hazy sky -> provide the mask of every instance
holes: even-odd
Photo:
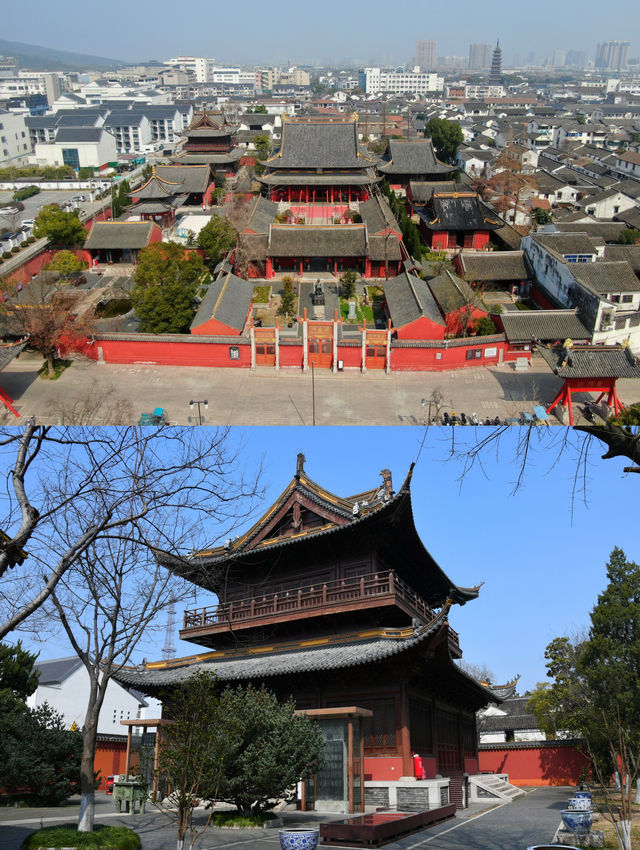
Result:
[[[519,466],[514,460],[514,447],[519,428],[509,429],[498,450],[484,453],[485,475],[478,468],[460,483],[460,462],[449,461],[451,429],[429,429],[412,481],[413,514],[423,543],[456,585],[472,586],[485,582],[478,599],[452,609],[450,623],[459,634],[465,660],[491,667],[499,684],[521,673],[521,692],[545,678],[544,648],[556,636],[573,633],[588,625],[588,614],[606,583],[605,564],[614,545],[623,548],[630,560],[640,561],[640,544],[637,531],[638,476],[623,474],[624,459],[601,461],[602,445],[594,442],[588,470],[588,507],[577,498],[572,512],[571,494],[576,466],[576,451],[566,446],[559,456],[561,429],[540,429],[541,448],[531,454],[531,466],[518,493],[512,493]],[[388,465],[397,489],[418,454],[424,431],[416,428],[233,428],[232,439],[242,441],[244,461],[250,470],[264,462],[264,483],[267,487],[263,510],[270,505],[294,476],[297,451],[306,453],[306,472],[317,482],[343,497],[376,486],[380,481],[379,470]],[[46,659],[72,654],[63,636],[35,646]],[[159,660],[163,634],[141,644],[135,659]],[[484,429],[455,428],[456,442],[472,444]],[[198,645],[177,642],[178,656],[198,653]],[[202,595],[196,604],[206,606],[215,600]]]
[[[240,5],[226,0],[191,0],[183,4],[168,0],[99,2],[95,0],[64,0],[63,4],[44,0],[30,0],[27,14],[20,4],[9,4],[3,15],[2,38],[71,51],[131,61],[151,58],[164,59],[180,53],[215,57],[226,63],[301,63],[351,60],[357,63],[407,62],[414,55],[416,39],[437,40],[439,55],[467,55],[470,42],[501,42],[507,64],[518,54],[523,58],[535,51],[538,62],[556,49],[586,50],[588,58],[594,59],[596,43],[603,40],[630,40],[630,56],[637,56],[640,48],[640,17],[637,0],[619,0],[609,9],[598,0],[543,0],[525,5],[506,0],[459,0],[454,4],[437,0],[396,0],[390,4],[387,0],[323,0],[319,3],[278,0],[244,0]]]

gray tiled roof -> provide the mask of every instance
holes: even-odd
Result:
[[[504,328],[507,339],[511,342],[529,342],[533,340],[551,341],[571,339],[576,340],[590,340],[591,335],[578,318],[575,310],[543,310],[539,311],[509,311],[500,315],[500,320]]]
[[[369,258],[374,261],[380,261],[391,260],[396,261],[402,258],[399,239],[393,235],[385,234],[387,235],[370,235],[368,239],[369,254]]]
[[[618,261],[598,261],[594,263],[580,263],[572,264],[571,268],[574,278],[599,294],[640,291],[640,281],[635,275],[632,268],[626,260]]]
[[[229,273],[220,277],[211,283],[204,298],[199,307],[191,325],[191,329],[197,328],[212,318],[240,332],[243,330],[251,303],[254,283]]]
[[[36,661],[35,668],[40,673],[39,684],[54,684],[64,682],[66,678],[82,666],[82,662],[77,655],[46,661]]]
[[[435,323],[444,327],[445,323],[439,308],[426,282],[418,277],[405,272],[400,275],[385,282],[384,288],[386,300],[394,327],[399,328],[409,324],[424,316]]]
[[[598,221],[578,222],[562,221],[556,223],[556,227],[559,232],[581,232],[586,234],[591,237],[601,237],[608,243],[615,243],[619,241],[621,233],[626,229],[626,225],[622,222],[604,221]]]
[[[93,225],[84,246],[88,250],[123,249],[142,249],[148,245],[155,226],[153,222],[139,222],[135,221],[111,222],[97,221]]]
[[[448,174],[455,171],[455,166],[448,166],[437,159],[430,139],[418,140],[401,140],[389,139],[388,160],[377,167],[380,172],[390,175],[397,174],[422,176],[432,174]]]
[[[268,252],[269,256],[296,257],[300,256],[313,257],[363,257],[367,255],[365,227],[360,225],[351,225],[326,227],[294,225],[273,225],[270,232]]]
[[[105,131],[100,127],[58,127],[55,138],[56,143],[96,143],[100,141]]]
[[[520,251],[496,252],[481,253],[477,252],[462,251],[459,256],[465,280],[478,282],[483,281],[513,281],[517,280],[522,281],[527,280],[530,276],[525,260],[524,252]]]
[[[500,707],[500,711],[506,711],[507,715],[479,715],[477,719],[477,725],[479,733],[484,733],[509,730],[537,730],[539,726],[535,715],[526,711],[527,698],[515,698],[504,701]]]
[[[258,233],[268,233],[270,225],[273,223],[278,212],[278,204],[270,201],[261,196],[258,196],[251,212],[249,220],[245,229]]]
[[[314,171],[292,173],[288,172],[265,174],[257,179],[262,183],[275,186],[284,185],[307,185],[311,186],[316,185],[328,186],[333,185],[345,186],[352,185],[368,185],[376,182],[376,178],[371,169],[363,169],[350,172],[330,173],[318,173]]]
[[[559,233],[538,233],[532,234],[532,239],[543,247],[562,255],[596,255],[595,243],[583,232],[577,233]]]
[[[461,196],[433,196],[431,203],[433,215],[418,208],[418,213],[428,229],[437,231],[446,230],[458,231],[463,230],[493,230],[502,225],[496,214],[491,212],[479,202],[477,196],[465,194]]]
[[[22,342],[0,344],[0,371],[6,367],[23,349],[27,343],[26,339]]]
[[[410,183],[410,191],[413,202],[417,204],[424,204],[430,200],[434,192],[456,192],[465,191],[465,185],[462,183],[458,183],[451,181],[412,181]]]
[[[381,232],[388,228],[393,230],[399,232],[400,228],[391,210],[387,198],[375,196],[374,197],[359,204],[359,211],[363,221],[366,223],[369,235]]]
[[[213,673],[222,681],[232,681],[258,679],[324,670],[351,668],[383,660],[407,651],[423,641],[441,626],[441,621],[436,621],[423,629],[419,634],[406,638],[378,638],[345,642],[338,637],[335,644],[316,647],[294,649],[289,651],[254,654],[247,657],[227,656],[219,660],[195,661],[185,665],[155,669],[124,669],[117,675],[117,681],[145,690],[183,682],[196,672],[201,671]]]
[[[624,260],[630,265],[636,275],[640,275],[640,245],[606,245],[604,252],[604,259],[608,261],[617,261]]]
[[[159,177],[170,182],[181,184],[178,188],[180,192],[193,193],[201,193],[205,192],[211,182],[210,171],[208,165],[157,165],[156,172]]]
[[[282,143],[278,154],[266,161],[269,168],[365,168],[372,164],[372,160],[360,154],[358,149],[357,126],[355,122],[342,123],[304,122],[285,121],[282,127]]]
[[[475,304],[480,309],[485,309],[483,304],[469,284],[458,276],[446,271],[446,272],[428,281],[428,285],[440,309],[445,315],[469,304]]]
[[[618,347],[594,346],[575,347],[567,351],[561,346],[553,348],[539,347],[539,352],[557,376],[564,378],[570,377],[605,378],[640,378],[640,368],[633,353],[627,348]]]

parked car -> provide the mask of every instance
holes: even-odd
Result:
[[[23,231],[27,230],[31,230],[35,224],[35,219],[26,219],[22,221],[21,226]]]
[[[71,201],[76,202],[83,202],[87,200],[85,195],[76,195],[71,198]]]

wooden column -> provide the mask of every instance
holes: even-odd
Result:
[[[128,725],[127,740],[127,745],[125,759],[125,779],[127,779],[129,774],[129,765],[131,745],[132,733],[132,727]]]
[[[348,802],[349,808],[349,814],[354,813],[354,779],[353,760],[354,756],[353,749],[353,720],[352,716],[348,716],[348,723],[347,757]]]
[[[410,739],[408,697],[405,682],[401,686],[400,699],[401,703],[400,708],[400,727],[401,747],[403,766],[403,776],[412,776],[412,757]]]
[[[161,732],[162,727],[159,725],[156,730],[156,734],[154,756],[154,765],[152,791],[152,800],[155,802],[157,798],[158,784],[159,753],[159,749]]]

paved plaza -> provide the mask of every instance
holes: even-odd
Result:
[[[549,405],[562,383],[538,357],[527,372],[517,373],[511,364],[436,372],[397,372],[388,375],[380,371],[331,373],[327,370],[303,373],[298,370],[283,370],[278,373],[265,367],[252,372],[247,369],[100,364],[78,359],[55,381],[42,380],[37,373],[43,361],[39,355],[24,352],[0,373],[0,385],[13,399],[21,418],[34,417],[41,423],[56,424],[114,425],[136,423],[141,413],[164,407],[169,424],[250,425],[422,425],[428,418],[428,404],[422,404],[436,389],[441,392],[445,410],[471,415],[475,411],[479,419],[517,417],[521,411],[531,412],[534,404]],[[640,380],[625,379],[618,382],[619,393],[624,403],[640,402]],[[208,410],[201,406],[202,424],[188,403],[192,400],[208,400]],[[0,413],[2,424],[19,424],[15,417],[4,409]],[[553,416],[550,424],[560,424]]]
[[[560,823],[560,810],[565,807],[570,788],[538,788],[512,803],[496,805],[474,804],[450,820],[386,845],[387,850],[421,850],[426,847],[435,850],[526,850],[528,845],[551,842]],[[114,812],[111,798],[101,792],[97,792],[96,822],[129,826],[141,835],[143,850],[174,850],[176,843],[176,829],[164,815],[152,808],[143,815],[119,815]],[[0,809],[0,850],[18,850],[23,839],[34,829],[72,821],[77,818],[78,808],[77,798],[64,807],[47,809]],[[209,829],[197,844],[198,850],[225,850],[229,848],[250,848],[272,850],[279,847],[278,830],[233,830]],[[303,825],[337,817],[286,811],[284,818],[287,825]],[[200,820],[207,814],[198,812]]]

